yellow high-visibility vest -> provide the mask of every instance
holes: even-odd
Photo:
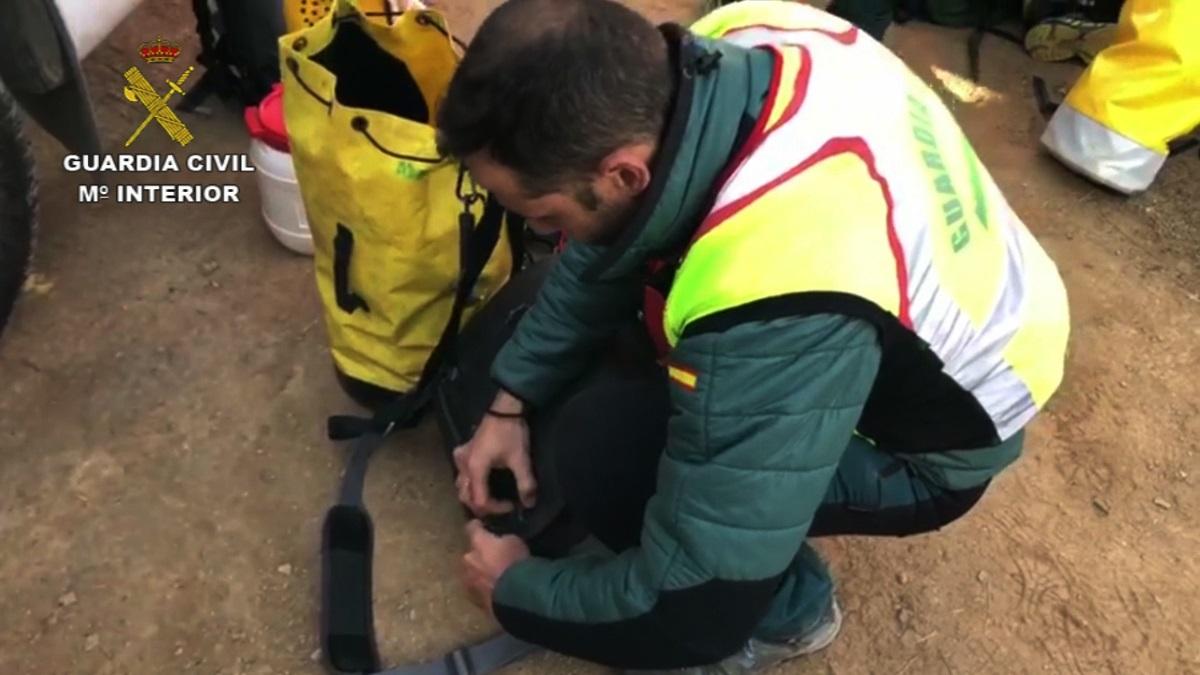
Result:
[[[682,261],[668,297],[664,321],[672,345],[705,318],[767,302],[800,313],[833,312],[863,316],[880,326],[885,344],[883,368],[896,364],[892,349],[930,350],[962,398],[985,413],[998,439],[1007,439],[1026,425],[1061,383],[1069,326],[1067,296],[1057,268],[1009,206],[942,101],[892,53],[844,21],[800,3],[742,1],[701,19],[694,31],[749,46],[768,46],[778,54],[772,90],[757,127],[720,188],[715,202]]]

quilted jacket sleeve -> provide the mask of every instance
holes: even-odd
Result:
[[[694,389],[673,383],[668,445],[660,465],[656,493],[647,506],[640,545],[617,555],[594,555],[556,560],[532,559],[514,566],[500,580],[493,597],[496,616],[513,635],[564,653],[620,668],[675,668],[716,661],[737,650],[763,617],[787,567],[797,553],[858,420],[878,369],[880,354],[874,327],[857,319],[820,315],[740,324],[722,332],[685,337],[672,354],[672,361],[697,373]]]
[[[641,301],[642,279],[635,276],[612,281],[583,281],[582,274],[600,255],[600,249],[573,241],[565,250],[545,281],[536,302],[518,324],[513,335],[497,356],[492,366],[492,378],[504,389],[536,407],[544,406],[561,388],[581,374],[598,344],[612,334],[622,321],[633,317]]]

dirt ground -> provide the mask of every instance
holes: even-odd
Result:
[[[292,255],[273,242],[258,217],[253,174],[201,177],[241,185],[246,202],[220,206],[78,204],[79,175],[62,170],[63,149],[39,131],[35,136],[42,184],[42,226],[33,277],[0,351],[0,672],[39,675],[198,673],[209,675],[315,673],[318,526],[337,484],[342,455],[323,435],[324,418],[351,407],[332,378],[308,259]],[[1194,208],[1200,165],[1194,153],[1171,160],[1152,193],[1130,200],[1105,193],[1063,169],[1036,148],[1042,124],[1029,92],[1035,70],[1066,86],[1079,68],[1035,66],[1010,44],[985,41],[982,87],[965,86],[945,74],[965,72],[964,33],[912,24],[892,30],[888,41],[924,76],[937,83],[1010,199],[1059,264],[1071,295],[1073,332],[1066,384],[1030,432],[1027,453],[968,517],[936,534],[900,540],[844,538],[822,544],[839,579],[847,620],[842,636],[828,652],[781,668],[780,673],[1074,673],[1200,673],[1200,456],[1200,224]],[[461,523],[434,426],[426,423],[376,460],[367,491],[377,523],[376,612],[382,650],[390,664],[427,658],[491,630],[461,595],[456,577]],[[135,62],[137,44],[160,34],[196,54],[188,2],[166,0],[144,5],[88,62],[87,71],[107,147],[118,148],[143,113],[121,97],[121,71]],[[243,152],[247,145],[235,110],[218,110],[210,117],[188,118],[196,137],[190,152]],[[590,673],[604,670],[558,657],[543,657],[513,670],[525,673]],[[492,1],[446,2],[459,30],[469,36]],[[657,19],[688,17],[692,1],[634,2]],[[170,152],[160,131],[139,141],[138,152]]]

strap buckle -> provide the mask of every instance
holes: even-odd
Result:
[[[463,205],[464,211],[468,213],[473,205],[483,200],[484,196],[475,182],[473,178],[469,177],[465,167],[460,166],[456,182],[455,192],[456,196]],[[464,193],[464,189],[469,181],[470,193]]]

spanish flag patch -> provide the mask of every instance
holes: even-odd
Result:
[[[670,379],[689,391],[695,391],[698,383],[698,375],[696,371],[677,364],[668,364],[668,372]]]

